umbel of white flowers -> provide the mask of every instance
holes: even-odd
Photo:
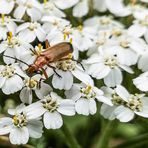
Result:
[[[85,116],[94,115],[97,111],[97,103],[101,105],[100,114],[105,118],[111,120],[117,119],[121,122],[128,122],[134,119],[135,115],[141,116],[148,119],[148,100],[146,93],[148,89],[148,11],[146,7],[143,3],[148,3],[148,0],[140,0],[138,4],[133,1],[125,6],[123,0],[57,0],[44,0],[44,4],[36,0],[0,0],[0,30],[0,88],[5,95],[19,93],[19,97],[14,100],[17,103],[19,98],[22,103],[14,109],[8,109],[9,117],[0,118],[0,135],[9,135],[10,142],[13,144],[27,144],[29,137],[36,138],[40,138],[43,133],[43,127],[50,129],[57,129],[63,126],[63,115],[69,116],[73,116],[77,113]],[[42,67],[46,71],[46,75],[51,81],[45,80],[45,76],[40,73],[35,73],[31,78],[27,73],[28,65],[33,64],[36,59],[41,56],[44,51],[50,49],[45,49],[42,43],[46,41],[50,42],[50,46],[63,42],[68,42],[72,44],[73,48],[73,53],[67,58],[50,63],[50,66],[46,65]],[[135,19],[130,23],[128,28],[121,22],[114,19],[114,17],[126,17],[130,15]],[[127,91],[132,84],[142,92],[140,94]],[[82,19],[81,24],[72,24],[71,18],[78,23],[84,15],[87,19]],[[57,89],[66,96],[64,98],[60,97],[56,92]],[[72,14],[63,13],[65,9],[71,9]],[[101,12],[99,16],[93,16],[93,11]],[[134,79],[128,78],[123,74],[132,75]],[[111,14],[109,15],[101,15],[107,11]],[[137,75],[136,70],[141,71]],[[101,84],[102,87],[98,88]],[[124,83],[126,80],[127,84]]]

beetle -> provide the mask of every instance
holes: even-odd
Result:
[[[62,42],[57,44],[53,46],[50,46],[48,41],[46,39],[45,44],[45,50],[40,53],[40,56],[39,54],[33,64],[29,65],[26,63],[18,59],[5,55],[3,56],[15,59],[27,65],[28,67],[28,69],[26,71],[28,75],[32,75],[34,73],[40,72],[42,71],[46,79],[48,78],[48,76],[44,68],[42,68],[46,65],[51,68],[52,68],[55,73],[60,77],[62,77],[55,71],[55,67],[51,66],[50,63],[60,61],[58,60],[68,59],[68,57],[67,56],[73,52],[73,47],[71,43],[67,42]],[[33,50],[30,50],[35,54],[37,53]]]

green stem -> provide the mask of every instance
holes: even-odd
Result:
[[[115,148],[126,148],[124,147],[129,148],[131,147],[132,148],[139,146],[142,146],[143,144],[148,143],[148,139],[147,141],[148,137],[148,133],[145,133],[145,134],[138,136],[135,137],[129,140],[124,142],[121,144],[114,147]]]
[[[113,136],[113,132],[115,128],[116,123],[115,125],[116,122],[114,121],[107,121],[107,123],[104,123],[103,121],[103,126],[100,138],[97,145],[97,148],[108,148],[109,141],[111,137],[112,134]]]
[[[66,138],[68,144],[70,148],[80,148],[80,146],[75,138],[72,134],[70,130],[69,129],[66,124],[63,124],[62,128],[61,129],[63,132]]]

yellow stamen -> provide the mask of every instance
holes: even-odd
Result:
[[[69,42],[72,44],[73,39],[71,37]]]
[[[72,53],[69,53],[68,55],[68,59],[72,59],[73,56]]]
[[[3,25],[5,21],[5,15],[3,14],[1,14],[2,22]]]
[[[42,50],[42,46],[43,45],[39,44],[38,45],[39,50]]]
[[[8,32],[8,37],[7,38],[9,43],[11,43],[12,36],[13,38],[12,32]]]
[[[67,36],[66,32],[64,35],[64,40],[66,40]]]
[[[92,88],[90,85],[87,85],[86,90],[87,93],[89,93]]]
[[[44,4],[48,3],[47,2],[47,0],[44,0]]]
[[[79,31],[82,31],[83,30],[83,26],[81,25],[80,25],[77,27]]]

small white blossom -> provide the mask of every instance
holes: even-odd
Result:
[[[9,138],[11,143],[14,144],[26,144],[28,142],[29,138],[29,137],[36,138],[40,138],[42,135],[42,130],[43,126],[41,120],[40,122],[39,118],[37,119],[30,119],[25,113],[25,106],[22,104],[15,109],[9,109],[8,111],[11,116],[12,114],[12,118],[8,117],[4,117],[0,119],[0,135],[4,135],[9,134]]]
[[[111,106],[104,104],[101,106],[101,110],[100,112],[104,117],[109,119],[112,120],[116,118],[122,122],[127,122],[133,119],[135,115],[136,114],[143,117],[148,118],[148,110],[147,106],[148,102],[148,98],[143,96],[145,95],[143,94],[129,94],[127,90],[122,86],[118,85],[115,89],[115,90],[110,89],[112,88],[103,88],[104,92],[106,96],[106,97],[110,98],[113,104],[113,106]]]
[[[41,100],[28,106],[27,110],[27,114],[28,116],[33,118],[37,118],[43,115],[43,119],[44,125],[47,129],[56,129],[60,128],[63,124],[63,120],[61,114],[69,116],[71,116],[75,114],[74,102],[72,100],[68,99],[63,99],[60,97],[55,93],[51,92],[50,94],[46,96]]]
[[[86,73],[85,72],[76,62],[77,61],[74,61],[70,59],[66,60],[64,60],[56,62],[55,64],[57,75],[55,72],[52,79],[52,83],[53,87],[61,90],[63,89],[68,90],[71,88],[74,81],[74,77],[81,81],[82,82],[86,84],[92,84],[93,81],[90,76]]]
[[[32,21],[36,21],[40,19],[42,16],[41,8],[41,4],[36,0],[22,0],[17,2],[17,7],[14,12],[14,17],[18,19],[22,19],[25,14],[26,12],[28,16],[30,16]]]
[[[52,92],[52,88],[47,84],[42,81],[42,76],[40,75],[36,75],[30,78],[29,77],[25,78],[24,82],[24,86],[20,93],[20,98],[23,103],[31,104],[32,102],[33,97],[32,94],[34,90],[36,95],[39,99],[43,99],[42,98],[50,93],[51,90]]]
[[[24,23],[17,28],[16,32],[17,32],[19,37],[25,41],[30,43],[33,42],[37,37],[39,41],[42,42],[45,40],[45,36],[46,34],[42,27],[40,23],[34,22],[27,22],[25,23]]]
[[[103,96],[103,92],[99,89],[96,87],[92,85],[80,84],[74,83],[71,89],[65,92],[67,98],[70,98],[76,102],[75,105],[76,112],[79,114],[87,115],[92,114],[92,115],[96,113],[97,109],[96,104],[95,98],[96,99],[100,102],[103,102],[107,104],[111,105],[111,101],[106,98]]]
[[[0,7],[1,5],[0,10],[0,14],[9,14],[13,9],[15,5],[15,0],[0,0]]]
[[[17,64],[13,63],[15,64],[9,65],[5,65],[7,66],[1,65],[0,66],[0,88],[2,89],[3,93],[8,94],[6,95],[11,94],[12,94],[22,89],[23,85],[23,81],[21,77],[25,77],[26,75],[24,73]]]

